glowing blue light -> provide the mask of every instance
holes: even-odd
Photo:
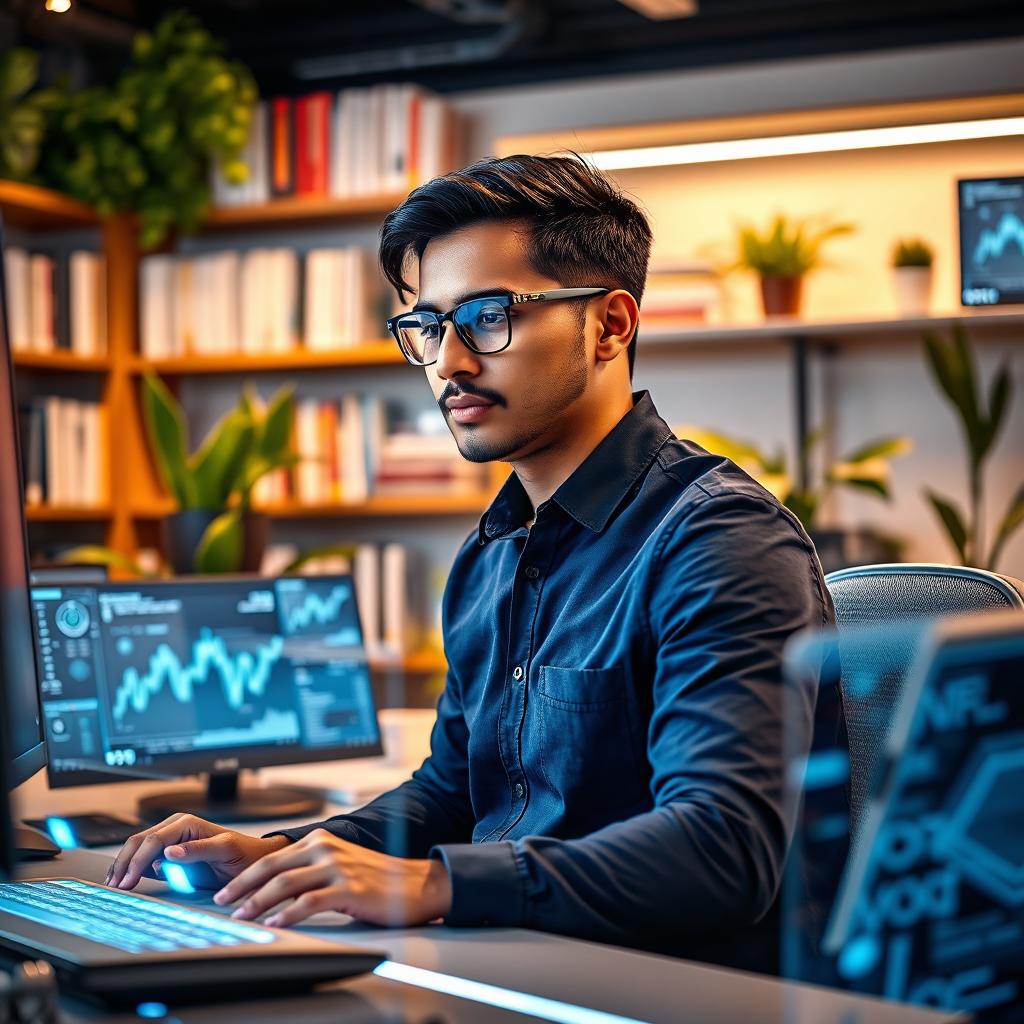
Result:
[[[855,979],[863,977],[870,973],[878,963],[881,951],[880,944],[876,937],[864,935],[857,938],[846,944],[841,953],[838,962],[839,971],[846,979]]]
[[[147,1002],[139,1004],[136,1008],[136,1012],[139,1017],[147,1019],[157,1019],[166,1016],[168,1009],[166,1005],[156,1002]]]
[[[161,871],[165,880],[171,889],[182,894],[193,894],[197,891],[192,884],[184,867],[179,864],[162,861]]]
[[[390,961],[384,961],[373,972],[380,977],[464,999],[562,1024],[646,1024],[638,1019],[559,1001]]]
[[[65,819],[58,817],[47,817],[46,822],[46,828],[53,841],[62,849],[73,849],[77,847],[77,842],[73,831],[70,825]]]

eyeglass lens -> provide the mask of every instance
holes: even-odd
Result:
[[[453,318],[459,335],[477,352],[486,354],[500,351],[508,345],[510,338],[510,326],[507,311],[499,301],[485,298],[464,303],[456,308]],[[402,316],[397,325],[398,339],[404,351],[413,361],[424,364],[432,363],[437,359],[441,334],[441,326],[436,315],[428,312],[414,312]]]

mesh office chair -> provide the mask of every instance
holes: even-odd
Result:
[[[1024,610],[1024,582],[981,569],[930,564],[886,564],[855,567],[830,573],[825,579],[836,608],[842,662],[840,683],[849,744],[851,821],[855,836],[868,793],[873,765],[898,701],[912,650],[876,650],[859,644],[846,648],[842,643],[843,627],[870,622],[894,622],[923,617],[1010,608]],[[846,684],[860,672],[875,673],[883,665],[878,686],[869,700],[857,697],[856,688]]]

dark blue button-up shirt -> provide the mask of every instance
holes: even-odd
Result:
[[[455,559],[443,600],[443,632],[449,669],[427,760],[408,782],[356,812],[285,833],[295,838],[321,826],[348,840],[408,857],[443,857],[454,888],[448,924],[523,926],[767,968],[765,933],[795,821],[784,791],[784,760],[809,749],[815,693],[783,692],[782,647],[795,630],[832,621],[832,608],[812,545],[794,517],[737,466],[675,437],[645,391],[634,396],[634,407],[529,522],[534,509],[513,473]]]

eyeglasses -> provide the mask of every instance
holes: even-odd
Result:
[[[428,366],[437,362],[444,321],[450,321],[464,344],[475,353],[485,355],[498,353],[510,345],[512,337],[511,320],[508,313],[510,306],[533,302],[586,298],[609,292],[607,288],[590,287],[586,288],[568,288],[525,294],[513,293],[469,300],[444,313],[421,311],[401,314],[386,321],[388,329],[397,342],[406,360],[414,366]]]

